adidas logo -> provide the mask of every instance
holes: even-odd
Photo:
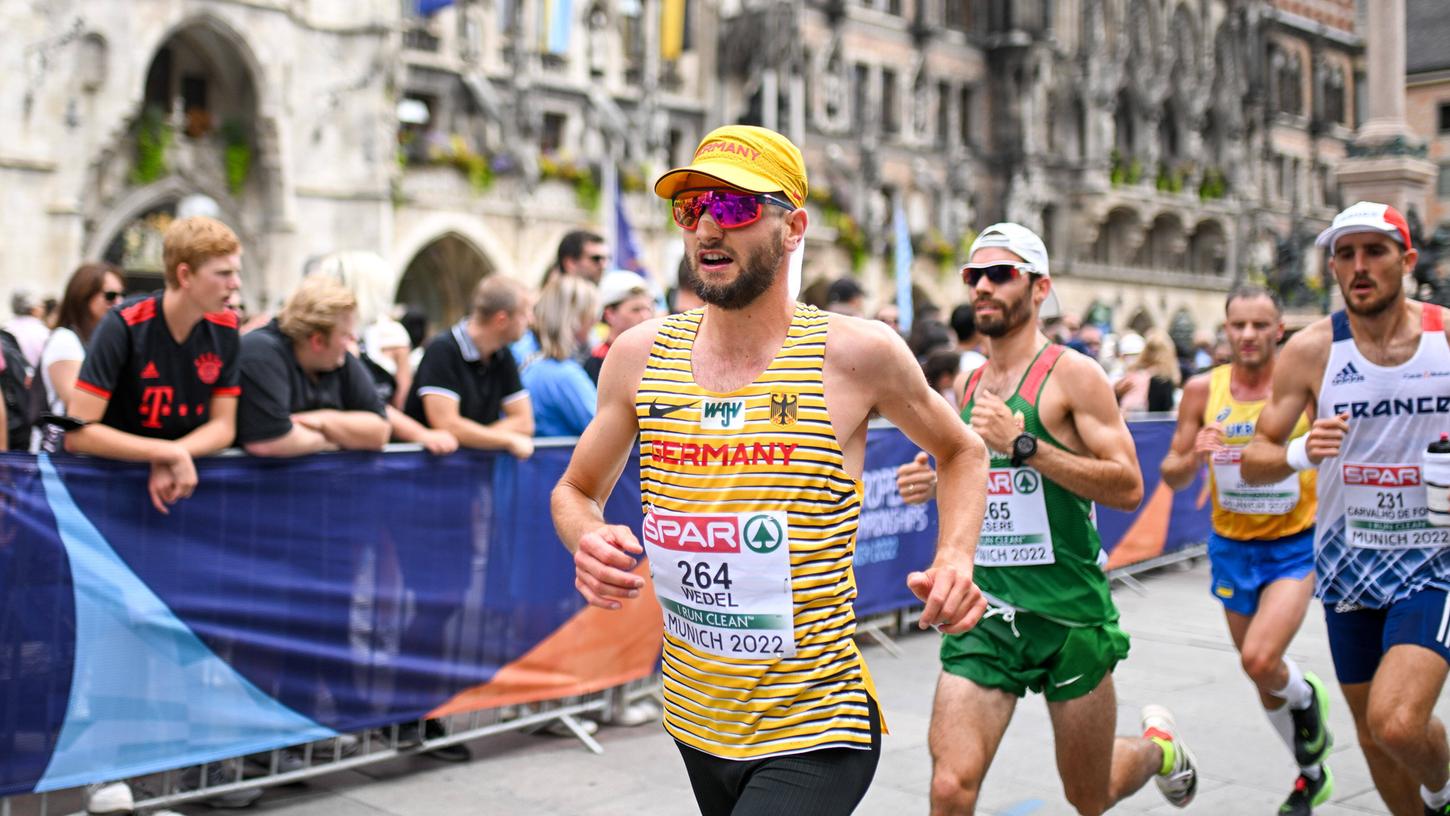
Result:
[[[1331,382],[1331,386],[1339,386],[1354,383],[1365,382],[1365,377],[1359,373],[1352,361],[1348,363],[1336,374]]]
[[[140,378],[143,379],[159,379],[159,373],[153,361],[147,364],[141,373]]]

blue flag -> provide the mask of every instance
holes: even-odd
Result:
[[[904,210],[899,202],[895,206],[893,221],[894,235],[894,263],[897,295],[896,299],[899,312],[899,328],[904,333],[909,332],[912,326],[914,309],[913,305],[911,268],[914,258],[909,231]]]
[[[614,230],[615,244],[612,248],[615,256],[617,267],[635,272],[648,279],[650,275],[643,265],[639,247],[634,235],[625,209],[621,187],[616,181],[613,192]]]

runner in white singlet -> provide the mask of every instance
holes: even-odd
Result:
[[[1442,308],[1406,299],[1403,283],[1418,259],[1404,218],[1393,207],[1362,201],[1341,212],[1320,236],[1347,308],[1309,326],[1287,344],[1275,372],[1270,401],[1260,418],[1255,439],[1245,451],[1241,472],[1249,482],[1279,481],[1295,471],[1316,467],[1319,508],[1316,542],[1317,591],[1325,603],[1332,658],[1377,789],[1395,815],[1450,814],[1450,752],[1443,725],[1432,713],[1450,668],[1450,530],[1428,524],[1421,464],[1425,449],[1450,428],[1450,347]],[[1308,435],[1284,445],[1299,414],[1312,405],[1316,419]]]

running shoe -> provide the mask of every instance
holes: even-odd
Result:
[[[1329,705],[1329,696],[1323,683],[1313,672],[1304,672],[1304,679],[1313,692],[1310,705],[1302,710],[1289,709],[1294,727],[1294,751],[1296,762],[1301,768],[1321,763],[1328,754],[1333,745],[1333,738],[1327,726]]]
[[[125,781],[86,785],[86,814],[111,816],[115,814],[131,814],[134,809],[134,798],[131,788]]]
[[[1450,803],[1447,804],[1438,808],[1433,807],[1427,804],[1424,805],[1424,812],[1425,816],[1450,816]]]
[[[1193,800],[1197,787],[1197,771],[1193,754],[1177,732],[1176,725],[1171,713],[1165,708],[1156,704],[1143,707],[1141,719],[1144,737],[1165,744],[1164,751],[1172,753],[1171,763],[1165,762],[1167,772],[1160,772],[1154,779],[1161,792],[1170,804],[1180,808],[1186,807]]]
[[[1298,777],[1291,793],[1279,809],[1281,816],[1311,816],[1314,807],[1322,804],[1329,799],[1333,792],[1333,776],[1327,764],[1319,764],[1320,776],[1318,780],[1313,780],[1303,774]]]

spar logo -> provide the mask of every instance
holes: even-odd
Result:
[[[643,524],[643,531],[646,541],[667,550],[695,553],[739,553],[741,540],[739,518],[735,515],[664,515],[646,514]]]
[[[1032,494],[1040,488],[1040,476],[1034,471],[1027,469],[1015,470],[993,470],[989,472],[987,483],[989,495]]]
[[[761,514],[750,517],[744,524],[744,538],[746,546],[754,552],[761,554],[767,554],[776,550],[785,539],[784,531],[779,521],[768,515]]]
[[[1346,485],[1359,485],[1380,488],[1398,488],[1419,486],[1421,482],[1421,471],[1418,465],[1390,465],[1344,464],[1342,468],[1343,480]]]

